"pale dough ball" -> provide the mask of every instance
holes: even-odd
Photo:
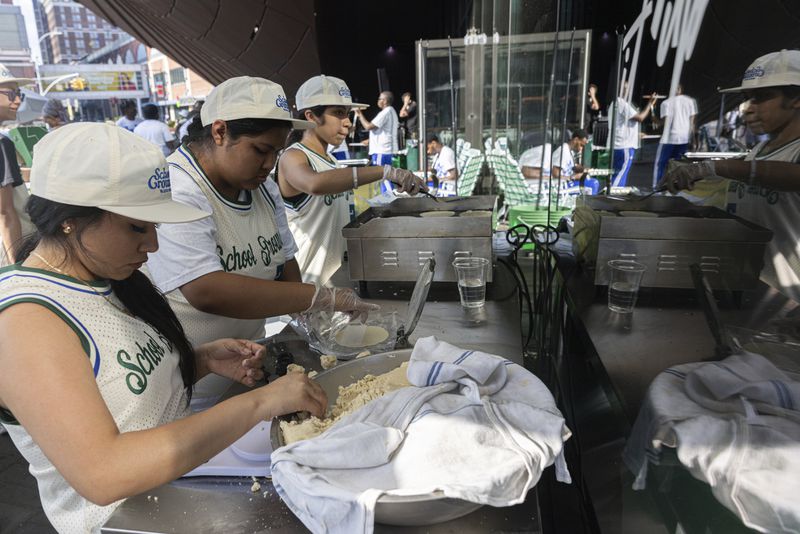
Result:
[[[287,374],[294,373],[305,373],[305,369],[303,366],[296,364],[292,363],[287,366]]]
[[[337,364],[337,360],[336,356],[332,355],[322,355],[320,358],[320,362],[323,369],[329,369],[333,367]]]

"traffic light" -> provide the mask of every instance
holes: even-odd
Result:
[[[82,91],[86,89],[86,81],[80,77],[76,77],[70,81],[70,88],[75,91]]]

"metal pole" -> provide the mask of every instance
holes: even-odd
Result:
[[[506,132],[507,144],[509,139],[510,125],[510,103],[511,91],[510,93],[511,83],[510,79],[511,75],[511,52],[512,30],[512,23],[513,19],[512,15],[513,7],[513,0],[509,0],[508,13],[507,53],[507,66],[506,111]],[[511,153],[510,148],[507,152]]]
[[[449,72],[450,95],[451,99],[451,117],[452,141],[451,141],[453,152],[456,153],[457,124],[456,115],[456,99],[454,79],[453,68],[453,52],[451,39],[448,35],[448,50]]]
[[[723,126],[724,117],[725,109],[725,104],[726,94],[721,92],[720,110],[719,108],[718,122],[716,132],[717,146],[717,150],[719,150],[720,144],[719,142],[721,138]],[[699,148],[695,146],[695,150],[699,150]]]
[[[547,110],[545,116],[544,139],[540,171],[540,176],[536,208],[540,208],[542,191],[542,183],[544,176],[544,165],[546,157],[546,149],[548,142],[548,133],[551,133],[553,96],[555,81],[555,72],[557,64],[559,33],[561,0],[557,0],[556,30],[554,35],[554,39],[552,61],[547,102]],[[548,218],[547,222],[549,226],[549,219],[550,205],[549,198],[550,192],[548,189]],[[552,176],[549,174],[549,186],[552,186]],[[551,144],[551,160],[552,158],[552,142]]]
[[[614,166],[613,162],[614,156],[614,143],[616,124],[616,120],[619,95],[620,83],[622,64],[623,40],[624,35],[616,31],[617,41],[616,62],[615,85],[611,94],[614,94],[613,108],[609,108],[614,112],[609,114],[609,139],[608,143],[609,149],[609,156],[611,160],[611,168],[612,172],[611,177],[607,183],[606,192],[610,195],[613,176]]]
[[[419,167],[424,173],[425,179],[427,181],[428,172],[427,165],[427,155],[425,149],[426,133],[426,64],[426,47],[423,41],[419,40],[417,43],[417,52],[416,56],[417,62],[417,109],[418,145]]]
[[[562,121],[561,136],[559,143],[559,145],[562,149],[560,153],[559,163],[558,166],[560,170],[557,185],[557,192],[560,193],[560,189],[562,176],[561,172],[564,155],[563,144],[565,140],[564,137],[566,130],[567,119],[572,66],[574,48],[573,47],[574,42],[575,28],[573,27],[570,40],[569,58],[567,68],[567,74],[564,101],[564,108]],[[558,209],[560,195],[557,194],[556,201],[556,209]]]

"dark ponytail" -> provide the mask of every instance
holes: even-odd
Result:
[[[126,280],[110,280],[111,288],[127,310],[150,325],[166,338],[177,350],[180,356],[179,365],[188,399],[191,399],[193,386],[197,378],[197,371],[194,350],[186,335],[177,317],[165,298],[143,273],[137,270]],[[86,253],[81,241],[81,235],[88,228],[100,222],[108,213],[98,208],[68,205],[31,195],[25,208],[38,231],[24,240],[17,253],[17,261],[24,261],[42,240],[56,245],[63,250],[66,258],[73,254],[72,248],[62,230],[62,223],[68,220],[72,221],[78,246]]]

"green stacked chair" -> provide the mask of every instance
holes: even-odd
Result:
[[[459,171],[459,178],[457,184],[457,196],[470,196],[473,194],[484,160],[483,154],[477,149],[466,148],[461,152],[465,154],[465,160],[463,166]]]

